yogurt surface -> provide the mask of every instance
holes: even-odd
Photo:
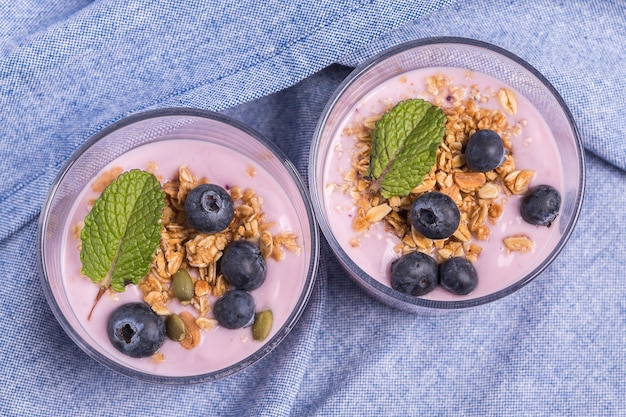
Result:
[[[124,292],[112,294],[108,292],[99,300],[89,321],[88,316],[100,287],[81,274],[80,245],[75,228],[86,216],[90,207],[89,202],[99,194],[88,188],[83,190],[67,217],[63,242],[62,277],[67,303],[61,303],[64,315],[73,315],[89,338],[86,342],[106,357],[140,372],[162,376],[182,376],[199,375],[223,369],[237,363],[253,354],[272,338],[288,319],[296,306],[304,288],[310,260],[303,249],[299,254],[285,250],[283,260],[267,259],[267,277],[262,286],[251,293],[255,301],[256,311],[272,309],[274,319],[271,334],[262,342],[252,339],[250,328],[231,330],[219,326],[209,330],[203,330],[200,344],[192,349],[185,349],[179,343],[167,339],[159,351],[163,360],[151,358],[134,359],[121,353],[111,345],[106,332],[106,322],[112,311],[122,303],[142,301],[144,296],[138,286],[128,285]],[[262,199],[263,209],[268,221],[276,222],[270,232],[287,232],[296,234],[300,246],[305,235],[296,206],[279,182],[258,163],[229,148],[204,141],[191,139],[168,139],[139,146],[120,156],[104,168],[102,172],[118,166],[125,171],[135,168],[152,171],[162,182],[176,177],[180,166],[185,165],[199,178],[205,177],[211,182],[226,187],[238,186],[252,189]],[[172,312],[193,311],[192,306],[184,306],[174,299],[169,306]],[[257,161],[271,158],[266,154],[259,154]]]
[[[331,141],[323,175],[324,195],[324,208],[331,228],[338,242],[349,257],[368,274],[383,284],[390,286],[389,264],[400,256],[397,249],[400,239],[382,222],[374,223],[366,232],[356,232],[352,225],[357,212],[354,198],[342,188],[346,175],[353,168],[358,139],[351,126],[366,124],[371,117],[378,117],[399,101],[414,98],[422,98],[444,108],[457,99],[472,100],[481,108],[503,111],[503,106],[496,93],[503,88],[513,91],[509,86],[485,74],[460,68],[441,67],[412,70],[384,82],[357,102],[338,126]],[[474,265],[478,274],[478,287],[471,293],[464,296],[454,295],[439,287],[422,298],[444,301],[478,298],[501,290],[513,284],[537,267],[555,246],[559,238],[559,216],[549,228],[525,223],[519,213],[520,195],[509,195],[502,213],[496,224],[488,224],[490,234],[487,240],[479,241],[473,237],[472,241],[483,248]],[[549,127],[539,113],[521,94],[515,92],[516,110],[513,115],[506,112],[508,126],[515,127],[515,134],[511,136],[512,153],[517,169],[535,170],[535,174],[529,185],[549,184],[563,194],[563,169],[556,143]],[[504,237],[524,234],[534,241],[534,248],[528,253],[507,250],[503,242]],[[427,82],[427,78],[441,75],[450,83],[439,91]]]

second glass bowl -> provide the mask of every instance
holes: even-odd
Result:
[[[582,203],[585,178],[583,148],[572,115],[554,87],[535,69],[514,54],[493,45],[471,39],[443,37],[418,40],[399,45],[383,52],[356,68],[338,88],[327,105],[317,126],[310,149],[309,186],[315,211],[322,231],[339,261],[359,285],[369,294],[383,302],[400,309],[415,312],[438,311],[476,306],[497,300],[520,289],[546,269],[563,248],[575,226]],[[503,180],[494,180],[493,185],[503,196],[496,204],[486,203],[486,209],[497,205],[505,211],[499,226],[485,222],[491,233],[474,230],[471,239],[452,239],[452,245],[442,248],[443,242],[426,242],[419,236],[409,236],[396,233],[392,223],[378,222],[362,231],[355,221],[362,218],[363,208],[372,202],[363,202],[362,188],[367,184],[360,168],[368,162],[361,160],[376,120],[395,103],[411,98],[423,98],[444,109],[447,115],[446,135],[441,152],[453,155],[452,165],[463,166],[461,143],[468,138],[454,142],[455,128],[462,132],[465,118],[476,119],[480,108],[488,121],[475,121],[476,125],[495,123],[494,111],[498,109],[506,140],[511,142],[516,165],[513,170],[535,172],[529,186],[545,181],[553,183],[561,191],[562,203],[558,218],[550,228],[524,225],[519,214],[519,198],[506,188]],[[444,257],[456,250],[471,256],[479,274],[479,285],[468,295],[453,295],[440,288],[424,296],[412,296],[392,289],[390,285],[390,266],[402,251],[433,251]],[[430,179],[440,188],[457,195],[458,201],[479,191],[457,183],[453,172],[447,180],[445,174]],[[503,238],[528,235],[535,244],[528,253],[506,246]]]

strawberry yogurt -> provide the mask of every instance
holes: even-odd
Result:
[[[400,241],[398,237],[388,231],[382,221],[375,223],[367,231],[355,232],[352,222],[356,214],[355,199],[342,188],[346,174],[354,164],[354,150],[358,140],[352,129],[346,127],[365,123],[371,116],[381,116],[392,104],[411,98],[422,98],[445,108],[452,98],[428,88],[426,81],[431,76],[442,76],[448,79],[451,86],[466,88],[462,99],[474,98],[477,104],[482,108],[503,110],[503,104],[498,100],[497,93],[500,89],[506,88],[513,91],[510,87],[486,74],[455,67],[441,67],[412,70],[393,77],[366,94],[348,111],[343,119],[331,122],[337,125],[328,147],[329,153],[322,170],[323,198],[322,209],[327,217],[332,233],[347,256],[367,274],[386,286],[390,286],[389,264],[400,256],[396,248]],[[503,290],[520,280],[539,266],[557,244],[560,238],[560,216],[548,227],[530,225],[523,221],[519,212],[520,196],[512,195],[507,197],[503,212],[496,224],[488,224],[491,232],[486,241],[471,240],[483,248],[474,265],[478,274],[478,287],[466,296],[454,295],[439,287],[422,298],[440,301],[451,301],[478,298]],[[560,154],[550,128],[539,112],[520,94],[516,92],[516,112],[512,114],[506,112],[508,125],[517,127],[511,141],[516,168],[534,170],[535,174],[529,185],[548,184],[554,187],[562,194],[564,189],[563,169]],[[512,235],[527,235],[534,243],[534,247],[530,252],[508,251],[503,242],[504,238]]]

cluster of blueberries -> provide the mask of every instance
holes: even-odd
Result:
[[[391,263],[391,286],[396,290],[414,296],[423,295],[433,290],[438,284],[452,293],[458,295],[465,295],[470,293],[476,288],[478,281],[477,273],[472,263],[462,257],[453,257],[439,264],[429,255],[419,252],[409,252]],[[444,239],[449,237],[457,230],[460,220],[460,213],[454,199],[436,190],[420,195],[412,204],[409,213],[410,224],[423,235],[431,239]],[[505,150],[500,136],[492,130],[485,129],[476,131],[469,139],[465,151],[466,166],[474,172],[487,172],[495,169],[501,165],[505,158]],[[549,227],[557,216],[561,205],[561,196],[554,187],[547,185],[538,185],[528,191],[521,200],[520,211],[521,217],[530,224]]]
[[[264,282],[266,277],[266,264],[258,246],[246,240],[237,240],[229,243],[219,261],[219,269],[229,283],[232,289],[216,301],[213,310],[214,316],[220,325],[229,329],[251,326],[255,317],[255,302],[249,291],[259,288]],[[138,302],[125,304],[117,308],[110,316],[107,325],[107,331],[109,338],[116,349],[132,357],[147,357],[153,355],[163,344],[167,336],[165,320],[159,316],[145,303]],[[228,227],[234,216],[234,203],[226,190],[215,184],[201,184],[189,192],[185,202],[185,213],[189,226],[198,231],[209,234],[220,232]]]

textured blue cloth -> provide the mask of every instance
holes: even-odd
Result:
[[[192,416],[357,415],[388,416],[626,416],[626,288],[624,281],[626,218],[626,124],[624,120],[626,89],[626,8],[623,1],[449,1],[407,0],[236,1],[158,1],[0,0],[0,294],[0,416]],[[481,308],[430,317],[398,312],[367,297],[345,274],[324,243],[318,283],[300,324],[274,352],[247,370],[218,382],[186,387],[163,387],[124,378],[93,361],[69,340],[52,315],[38,282],[35,251],[36,220],[53,179],[72,152],[92,134],[124,116],[146,109],[173,106],[190,106],[225,112],[252,125],[278,144],[305,175],[310,137],[325,102],[352,67],[382,49],[405,40],[436,35],[470,36],[508,49],[534,65],[554,84],[572,110],[586,147],[587,189],[580,221],[562,255],[537,280],[511,296]]]

